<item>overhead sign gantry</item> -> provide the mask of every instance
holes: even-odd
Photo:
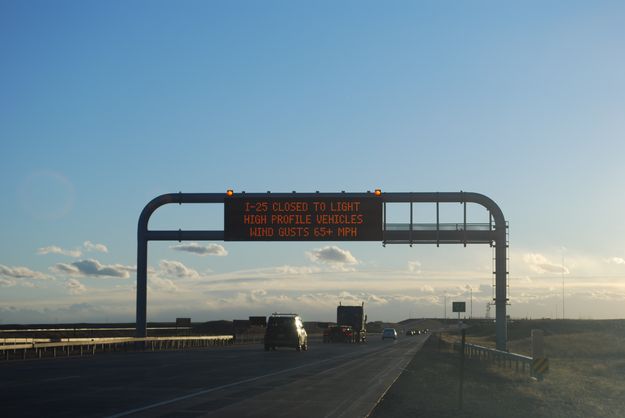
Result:
[[[506,222],[502,212],[496,203],[486,196],[477,193],[459,192],[423,193],[419,192],[399,193],[383,193],[378,189],[373,192],[359,193],[235,193],[229,189],[227,193],[175,193],[158,196],[146,205],[139,218],[138,228],[137,275],[137,308],[136,337],[147,337],[147,257],[148,241],[380,241],[384,244],[488,244],[495,247],[495,292],[497,349],[507,350],[506,306],[508,301],[507,294],[507,247]],[[175,203],[180,204],[198,203],[224,204],[224,229],[215,231],[148,230],[148,221],[153,212],[162,205]],[[439,222],[439,203],[455,202],[464,204],[464,217],[462,223],[444,224]],[[412,203],[436,203],[436,223],[420,224],[412,223]],[[386,220],[386,203],[410,203],[410,216],[407,222],[390,224]],[[466,203],[478,203],[490,212],[490,222],[483,224],[467,223]]]

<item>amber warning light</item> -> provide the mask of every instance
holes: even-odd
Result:
[[[232,195],[234,194],[232,189],[228,189],[226,193],[226,195],[230,197],[230,196],[234,196]]]
[[[374,194],[377,196],[381,196],[382,192],[381,193],[381,189],[375,189]]]

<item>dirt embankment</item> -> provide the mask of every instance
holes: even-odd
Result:
[[[414,358],[374,411],[372,418],[401,417],[564,417],[600,417],[619,418],[625,416],[625,321],[566,321],[525,321],[510,325],[512,338],[509,345],[512,352],[528,351],[530,342],[528,336],[530,330],[539,328],[545,330],[545,349],[550,362],[550,370],[543,381],[532,380],[527,374],[521,374],[473,359],[467,359],[465,363],[463,402],[463,409],[459,410],[459,353],[450,350],[445,343],[439,347],[437,339],[433,337]],[[494,341],[494,332],[489,332],[490,325],[469,329],[467,338],[485,342]]]

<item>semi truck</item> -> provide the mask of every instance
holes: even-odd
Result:
[[[364,301],[362,305],[350,306],[344,306],[341,302],[337,308],[337,326],[347,326],[351,327],[352,333],[352,337],[351,342],[360,343],[366,342],[366,329],[367,315],[364,314]]]

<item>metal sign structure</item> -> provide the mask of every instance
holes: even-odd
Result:
[[[140,215],[138,223],[136,327],[136,337],[147,337],[147,261],[149,241],[379,241],[386,244],[486,244],[495,247],[495,292],[497,349],[507,351],[507,326],[506,322],[507,290],[507,225],[502,211],[493,200],[482,194],[466,192],[381,192],[376,189],[376,193],[231,193],[175,193],[160,195],[146,205]],[[150,216],[160,207],[167,204],[198,204],[224,204],[224,230],[148,230]],[[439,203],[464,203],[464,221],[459,223],[447,224],[439,222]],[[436,203],[436,223],[422,224],[412,223],[412,203]],[[385,207],[389,203],[410,203],[410,219],[404,223],[387,223]],[[477,203],[489,211],[491,222],[484,224],[466,223],[466,203]]]

